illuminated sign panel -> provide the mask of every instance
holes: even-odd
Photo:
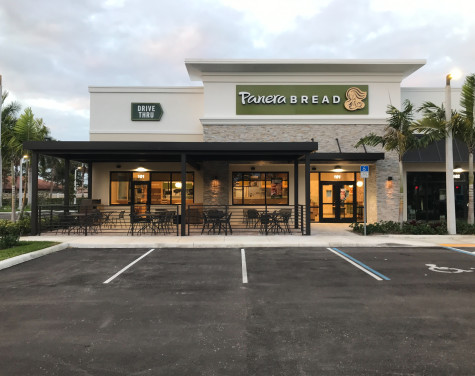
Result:
[[[368,115],[369,111],[368,104],[368,85],[359,85],[355,86],[347,85],[236,85],[236,115]]]

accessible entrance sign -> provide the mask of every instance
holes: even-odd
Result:
[[[369,166],[367,165],[361,165],[360,168],[360,172],[361,178],[368,178],[369,176]]]

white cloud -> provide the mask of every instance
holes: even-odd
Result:
[[[298,18],[308,19],[319,13],[320,10],[329,4],[332,0],[322,0],[318,1],[312,0],[295,0],[291,1],[285,0],[219,0],[222,4],[244,13],[249,23],[246,27],[252,27],[252,24],[255,23],[266,32],[273,33],[281,33],[290,30],[296,26],[296,22]]]
[[[403,85],[443,86],[446,74],[456,66],[466,74],[474,71],[475,46],[475,1],[454,0],[449,4],[424,0],[405,0],[388,2],[381,0],[286,0],[175,0],[171,1],[127,0],[49,0],[45,3],[34,0],[3,1],[0,11],[0,73],[3,77],[3,87],[19,100],[24,107],[32,106],[36,116],[43,117],[57,139],[87,139],[89,96],[87,86],[144,86],[191,85],[184,64],[184,58],[378,58],[427,58],[428,64],[404,81]],[[463,84],[461,79],[452,86]]]

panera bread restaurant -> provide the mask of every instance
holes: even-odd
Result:
[[[38,174],[37,162],[40,154],[65,159],[65,173],[71,174],[70,160],[87,165],[88,197],[75,206],[66,180],[63,208],[54,208],[38,205],[34,176],[32,212],[35,233],[51,232],[87,235],[114,231],[125,235],[156,234],[189,235],[236,234],[311,234],[311,224],[321,222],[354,222],[363,221],[364,187],[366,183],[368,221],[396,220],[398,213],[398,156],[368,146],[354,147],[359,138],[371,132],[382,133],[385,127],[387,104],[401,102],[401,81],[426,63],[421,60],[206,60],[193,59],[184,61],[190,80],[199,82],[196,86],[90,87],[90,141],[27,142],[24,147],[32,151],[33,176]],[[369,166],[369,175],[364,180],[360,173],[361,166]]]

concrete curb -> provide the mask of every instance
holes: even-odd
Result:
[[[56,245],[36,251],[24,254],[0,261],[0,270],[8,268],[16,265],[22,263],[44,256],[48,254],[60,251],[65,249],[69,247],[69,243],[62,243],[57,245]]]

